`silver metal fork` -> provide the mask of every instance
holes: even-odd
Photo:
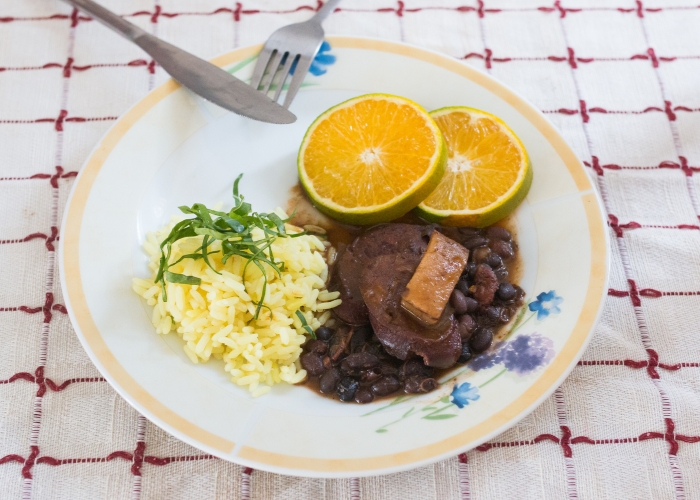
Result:
[[[259,89],[265,94],[274,88],[274,101],[278,100],[288,76],[295,62],[296,64],[284,101],[284,107],[288,108],[299,89],[324,39],[324,31],[321,25],[322,21],[333,11],[340,0],[327,0],[310,20],[285,26],[273,32],[264,45],[254,69],[251,84],[255,89]]]

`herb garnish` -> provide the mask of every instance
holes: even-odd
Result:
[[[267,287],[267,275],[263,264],[270,266],[279,277],[284,269],[284,263],[275,259],[271,246],[277,237],[296,237],[308,234],[304,231],[291,234],[286,232],[285,224],[291,217],[283,219],[274,213],[254,213],[251,206],[239,192],[238,187],[242,174],[236,178],[233,187],[233,198],[236,205],[228,212],[213,211],[202,204],[196,203],[190,207],[184,206],[178,207],[182,212],[195,217],[177,223],[160,246],[161,254],[158,272],[154,281],[162,285],[163,300],[167,302],[166,281],[180,284],[201,285],[201,278],[170,272],[169,268],[185,259],[204,260],[208,267],[218,274],[209,261],[209,255],[221,252],[224,265],[231,256],[240,256],[246,260],[242,273],[244,278],[248,264],[253,264],[259,268],[264,278],[260,301],[256,303],[254,319],[258,319],[263,303]],[[202,245],[193,253],[183,255],[175,262],[169,263],[172,251],[172,246],[177,240],[202,235]],[[260,239],[254,239],[252,233],[255,228],[261,229],[265,236]],[[221,241],[221,250],[209,251],[209,247],[216,241]],[[301,314],[296,315],[301,317],[304,329],[313,333]]]
[[[313,339],[317,339],[315,333],[311,327],[308,324],[305,317],[304,316],[301,312],[302,311],[297,310],[296,315],[300,321],[302,325],[302,327]]]

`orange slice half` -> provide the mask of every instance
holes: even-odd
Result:
[[[494,223],[514,211],[528,193],[532,180],[532,169],[528,155],[521,141],[501,119],[489,113],[468,107],[447,107],[430,113],[442,131],[448,147],[448,158],[446,172],[437,188],[418,206],[417,212],[425,219],[447,225],[483,227]]]
[[[368,94],[351,99],[331,108],[318,117],[307,130],[298,154],[298,168],[301,184],[319,210],[343,222],[355,224],[370,224],[389,221],[401,216],[415,207],[436,188],[445,170],[447,155],[446,145],[438,126],[421,106],[405,98],[383,94]]]

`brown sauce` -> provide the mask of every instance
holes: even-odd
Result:
[[[328,238],[332,245],[337,249],[350,244],[363,230],[362,226],[345,225],[327,216],[316,209],[304,192],[302,186],[297,183],[290,191],[290,197],[287,203],[286,210],[286,214],[293,215],[290,222],[295,225],[301,227],[308,225],[313,225],[318,226],[327,231]]]
[[[300,227],[307,225],[316,225],[327,231],[328,240],[338,251],[349,244],[367,228],[359,226],[343,224],[325,215],[315,208],[305,193],[301,185],[297,184],[290,189],[290,195],[286,207],[286,214],[294,214],[290,222]],[[521,254],[517,252],[515,258],[507,264],[510,277],[513,282],[519,282],[523,274]],[[405,215],[391,222],[421,225],[431,224],[411,211]],[[498,225],[508,230],[512,235],[514,241],[518,241],[517,225],[511,215],[499,221]]]
[[[421,366],[417,366],[415,357],[410,360],[402,361],[386,354],[380,354],[382,364],[380,368],[349,372],[346,364],[341,372],[342,361],[349,355],[355,355],[354,359],[358,358],[357,353],[376,352],[378,340],[375,335],[364,345],[346,346],[343,356],[332,364],[326,360],[326,369],[317,376],[310,376],[301,384],[321,395],[336,400],[352,401],[353,398],[347,399],[347,392],[343,394],[339,382],[337,392],[321,392],[321,377],[333,369],[344,382],[353,377],[359,383],[352,393],[360,395],[355,398],[355,402],[367,402],[394,397],[404,392],[415,393],[428,392],[436,387],[438,381],[463,364],[458,364],[442,369],[427,367],[420,361]],[[328,217],[317,210],[305,194],[301,185],[292,188],[286,209],[288,214],[294,214],[290,222],[299,227],[311,225],[323,228],[327,233],[328,240],[340,253],[368,228],[363,226],[346,225]],[[507,269],[507,278],[501,282],[517,284],[522,276],[522,263],[520,255],[517,251],[517,229],[513,219],[507,218],[497,224],[512,234],[512,244],[515,250],[515,257],[503,262],[502,268]],[[518,295],[509,306],[502,302],[500,306],[508,316],[508,322],[489,325],[493,340],[488,342],[489,346],[498,342],[508,335],[509,326],[522,306],[522,291],[516,286]],[[303,355],[310,355],[301,360],[303,366],[312,356],[317,364],[317,358],[327,358],[339,349],[337,345],[340,332],[352,328],[336,316],[334,328],[336,335],[326,345],[331,347],[321,355],[312,350],[326,347],[314,342],[306,342]],[[382,380],[397,379],[401,382],[397,390],[386,394],[374,393],[371,398],[366,395],[374,389],[372,379],[374,370],[382,373],[389,372]],[[426,226],[431,224],[411,212],[392,222]],[[447,232],[457,230],[454,228],[442,228]],[[465,345],[470,342],[470,338],[463,337]],[[421,379],[426,387],[420,386]],[[350,338],[355,334],[351,329]],[[354,327],[361,329],[367,327]]]

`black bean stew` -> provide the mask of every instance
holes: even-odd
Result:
[[[436,388],[438,375],[456,364],[466,364],[473,356],[488,350],[498,332],[522,306],[524,291],[509,278],[515,264],[518,246],[507,229],[497,226],[480,229],[468,227],[454,228],[426,225],[391,223],[367,229],[346,248],[341,248],[333,268],[329,289],[340,291],[343,304],[334,310],[334,328],[322,327],[316,331],[316,339],[306,341],[300,363],[309,375],[306,384],[326,395],[345,402],[368,403],[375,399],[400,393],[417,394],[430,392]],[[400,293],[421,259],[432,231],[438,231],[470,250],[468,262],[451,295],[440,322],[435,327],[427,327],[407,317],[399,308]]]

